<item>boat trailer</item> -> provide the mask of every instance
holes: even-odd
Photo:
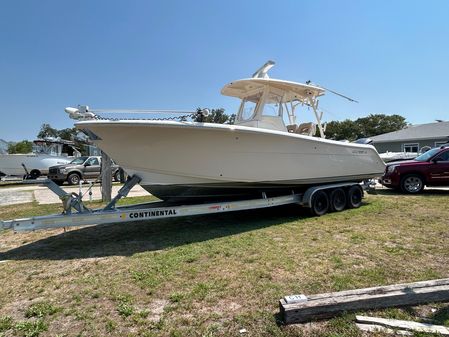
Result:
[[[142,180],[135,175],[128,179],[115,196],[106,206],[100,209],[91,209],[84,205],[82,198],[84,194],[68,193],[55,183],[49,179],[39,182],[58,195],[62,202],[63,210],[62,214],[57,214],[10,220],[0,222],[0,229],[12,229],[16,231],[28,231],[42,229],[64,228],[69,227],[154,220],[159,219],[237,211],[265,208],[291,204],[296,204],[310,208],[314,215],[323,215],[330,209],[334,211],[340,211],[346,208],[356,208],[360,206],[363,195],[362,185],[356,182],[351,182],[321,185],[312,187],[301,194],[292,192],[291,194],[272,197],[267,197],[266,193],[261,193],[261,198],[246,200],[229,201],[199,204],[178,205],[160,201],[123,206],[116,205],[121,198],[126,197],[131,189]],[[344,206],[338,206],[339,200],[335,198],[336,191],[345,191]]]

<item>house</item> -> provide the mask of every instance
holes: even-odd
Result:
[[[433,147],[440,146],[443,144],[449,143],[449,121],[438,122],[416,125],[411,125],[401,130],[370,137],[373,141],[373,144],[379,153],[390,152],[419,152],[424,147]]]

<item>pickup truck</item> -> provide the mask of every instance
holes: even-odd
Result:
[[[406,161],[389,163],[382,178],[380,179],[380,183],[389,188],[401,189],[403,192],[413,194],[420,193],[424,188],[424,186],[449,186],[449,143],[442,146],[431,149],[412,160]]]
[[[50,167],[47,177],[61,186],[66,180],[71,185],[76,185],[80,183],[80,181],[90,179],[97,179],[101,173],[101,156],[82,156],[77,158],[76,158],[69,163]],[[112,176],[115,181],[119,181],[120,178],[119,166],[113,163],[112,168]]]

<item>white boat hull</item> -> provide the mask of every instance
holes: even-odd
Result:
[[[39,154],[31,153],[29,154],[0,154],[0,172],[6,175],[11,176],[22,176],[26,173],[22,165],[22,162],[26,167],[29,173],[34,170],[39,171],[42,175],[46,175],[50,166],[65,164],[70,162],[74,157],[63,157],[55,156],[44,154]]]
[[[416,158],[419,154],[415,152],[387,152],[379,154],[383,161],[386,163],[403,160],[410,160]]]
[[[87,129],[98,137],[94,142],[130,174],[136,174],[142,178],[141,185],[150,192],[163,199],[209,198],[213,196],[224,196],[269,190],[274,191],[303,187],[313,184],[321,184],[339,181],[358,181],[382,175],[386,167],[373,146],[339,142],[284,132],[240,126],[215,124],[166,121],[120,121],[98,120],[75,123],[78,129]]]

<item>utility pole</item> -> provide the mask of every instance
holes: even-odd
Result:
[[[106,153],[102,151],[101,154],[101,185],[102,201],[105,202],[109,202],[111,201],[112,189],[112,162],[110,158]]]

